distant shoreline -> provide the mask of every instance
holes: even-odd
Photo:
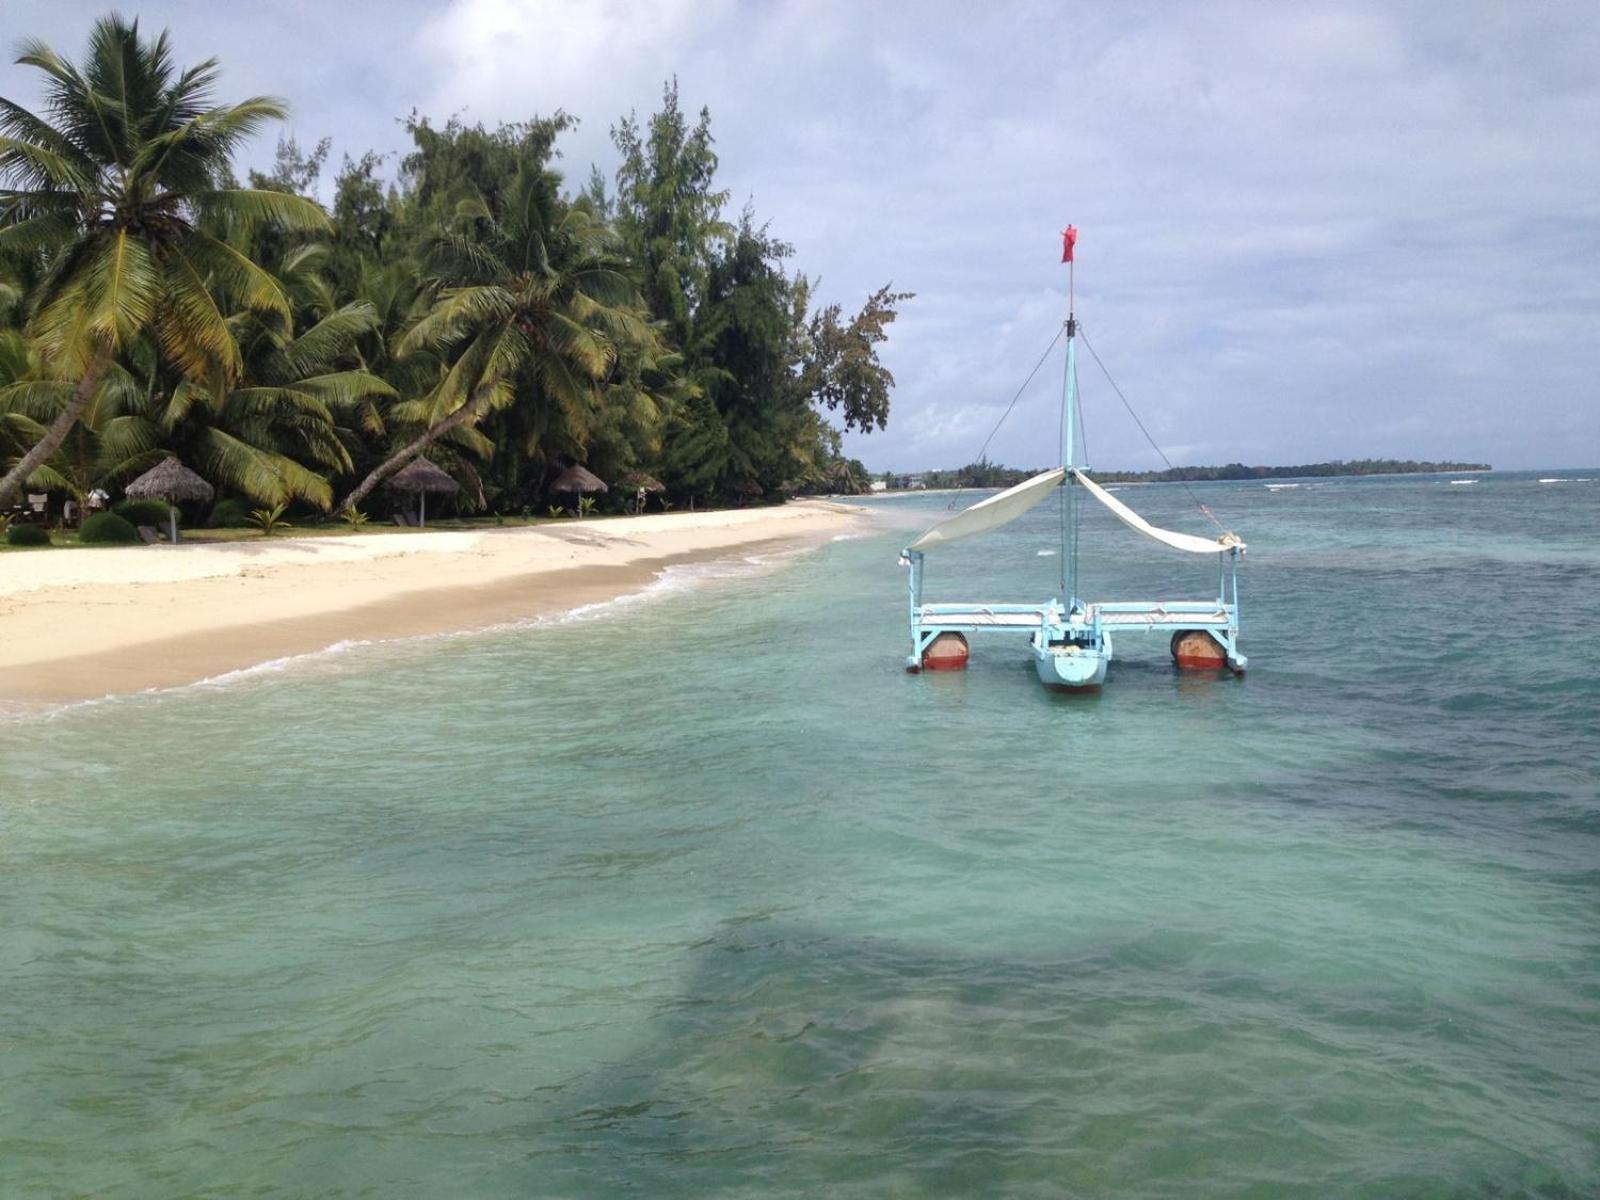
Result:
[[[1491,464],[1443,461],[1367,459],[1363,460],[1341,460],[1284,466],[1247,466],[1238,462],[1219,466],[1189,466],[1157,471],[1119,471],[1085,468],[1099,483],[1217,482],[1246,482],[1271,479],[1293,479],[1453,473],[1486,473],[1495,470]],[[910,486],[889,487],[889,491],[990,489],[1012,486],[1039,473],[1040,469],[1011,468],[980,461],[958,469],[907,473],[887,472],[892,477],[912,481]]]

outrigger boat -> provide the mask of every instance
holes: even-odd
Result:
[[[1048,688],[1071,691],[1100,688],[1113,655],[1113,633],[1170,633],[1172,655],[1180,668],[1245,670],[1248,658],[1239,651],[1238,560],[1247,547],[1239,536],[1228,531],[1214,539],[1155,527],[1089,477],[1075,461],[1079,423],[1076,363],[1077,323],[1069,297],[1063,411],[1063,462],[930,528],[904,548],[900,562],[908,568],[911,649],[907,671],[962,669],[966,666],[969,634],[1028,632],[1038,678]],[[923,596],[925,555],[956,541],[994,530],[1014,521],[1058,492],[1063,506],[1060,593],[1044,603],[924,603]],[[1218,556],[1218,593],[1214,600],[1089,602],[1077,596],[1077,497],[1081,490],[1130,528],[1175,550]],[[1062,261],[1072,264],[1076,230],[1068,227]]]

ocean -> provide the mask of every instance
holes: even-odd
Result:
[[[343,648],[196,686],[0,723],[0,1192],[8,1196],[830,1196],[1577,1198],[1600,1192],[1600,470],[1424,477],[1127,488],[1121,496],[1158,523],[1204,532],[1195,496],[1251,546],[1241,572],[1246,678],[1178,675],[1161,638],[1120,637],[1104,693],[1088,699],[1041,690],[1021,636],[977,641],[966,673],[909,676],[901,545],[949,502],[928,494],[872,500],[861,534],[803,550],[673,569],[649,592],[552,620],[469,635]],[[928,556],[928,599],[1044,600],[1055,586],[1057,519],[1049,505],[996,535]],[[1083,523],[1083,592],[1095,599],[1214,595],[1215,568],[1145,543],[1095,511]]]

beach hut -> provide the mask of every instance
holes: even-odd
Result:
[[[563,471],[549,487],[549,491],[553,493],[573,495],[580,498],[580,502],[577,506],[579,516],[582,516],[581,495],[588,493],[605,493],[609,491],[608,485],[583,467],[575,464]]]
[[[124,490],[127,497],[134,499],[161,499],[169,504],[169,541],[175,545],[179,540],[175,506],[180,500],[212,500],[215,491],[208,482],[184,465],[175,456],[169,456],[161,463],[129,483]]]
[[[618,480],[618,487],[626,492],[635,492],[637,502],[637,511],[643,513],[646,496],[664,494],[666,490],[665,486],[652,476],[642,471],[631,471]]]
[[[444,494],[454,493],[459,490],[459,484],[443,470],[424,457],[418,457],[391,477],[387,485],[392,490],[404,493],[412,493],[417,496],[419,507],[419,527],[425,527],[425,495],[430,492]]]

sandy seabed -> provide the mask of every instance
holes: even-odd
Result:
[[[0,556],[0,700],[54,704],[186,684],[282,657],[318,651],[346,639],[382,640],[483,627],[607,600],[647,585],[666,565],[702,560],[762,543],[801,543],[846,530],[859,519],[858,510],[825,501],[800,501],[773,508],[670,514],[517,527],[44,552]]]

